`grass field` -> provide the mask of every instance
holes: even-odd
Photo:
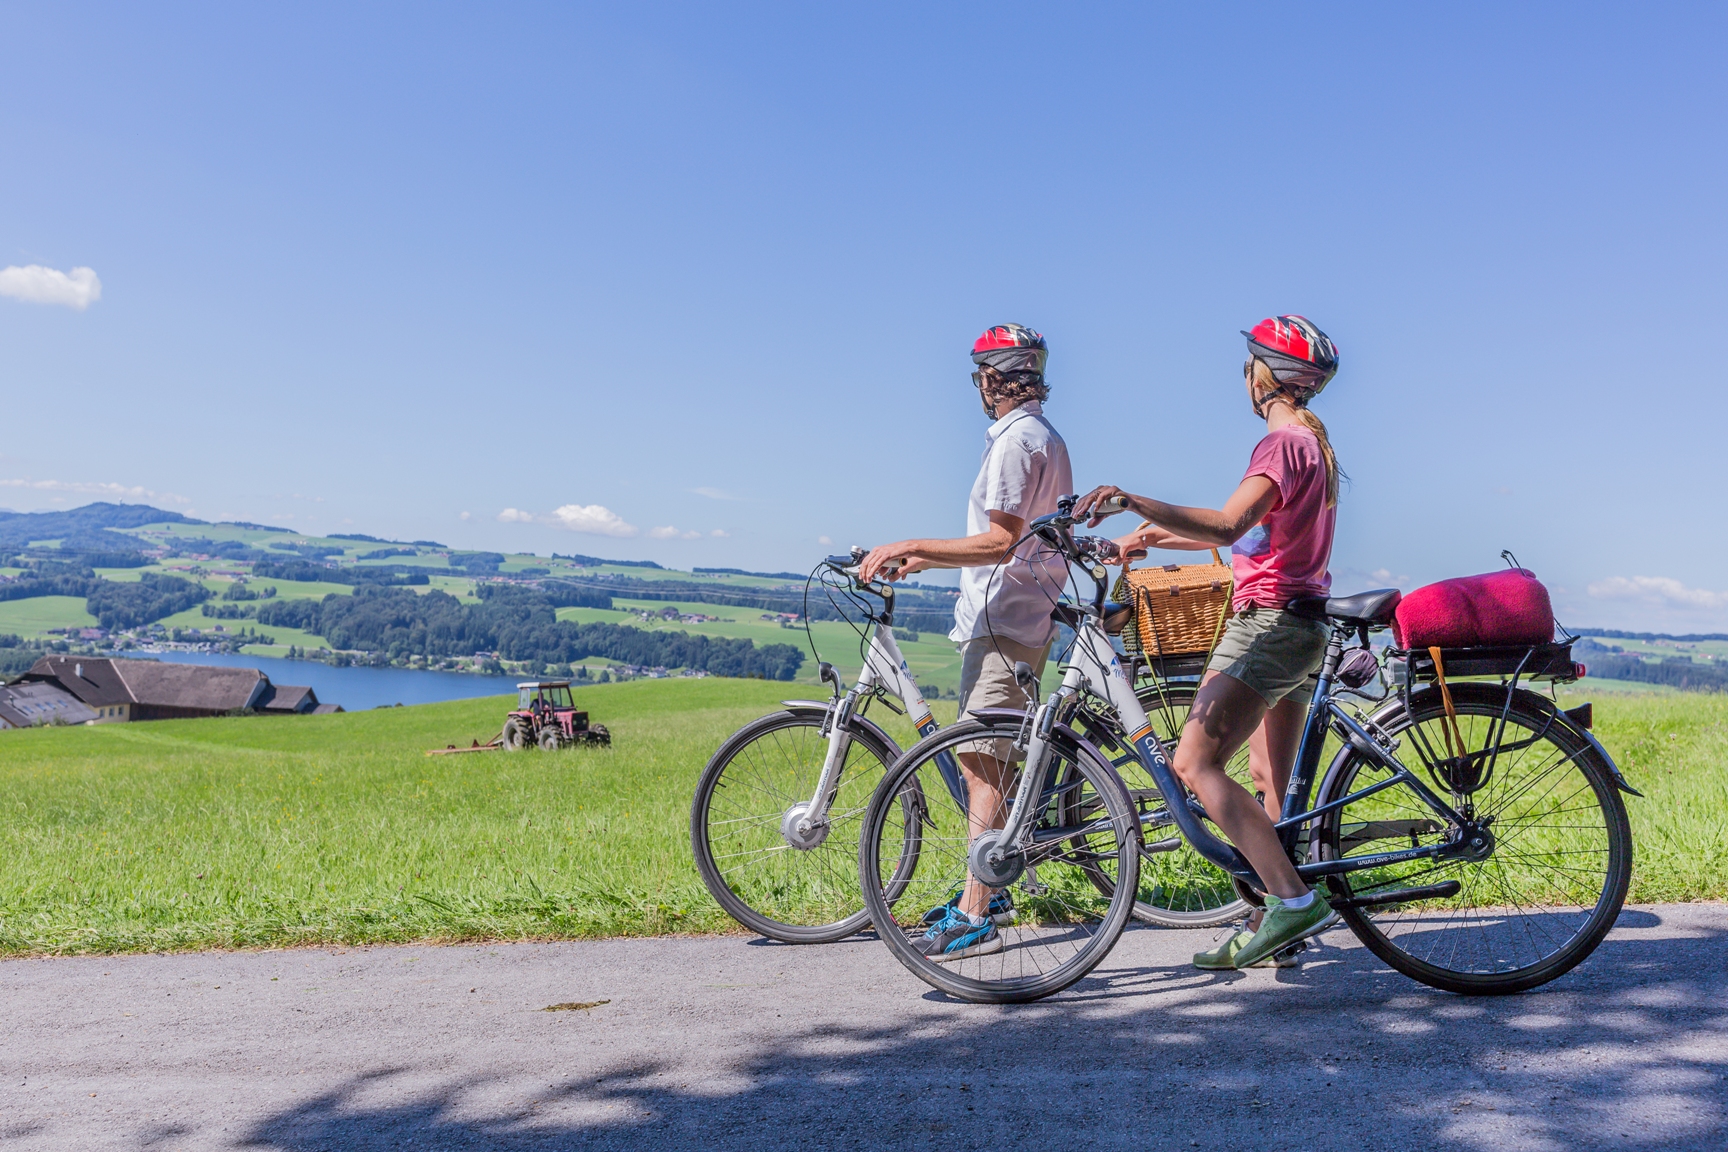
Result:
[[[85,608],[84,597],[58,596],[45,596],[0,602],[0,633],[12,633],[27,637],[40,636],[53,629],[96,626],[97,620]]]
[[[786,684],[711,679],[636,682],[583,689],[583,703],[615,733],[614,749],[427,757],[422,751],[496,733],[507,701],[502,698],[320,717],[216,719],[0,733],[0,775],[7,818],[0,828],[0,954],[75,953],[314,943],[569,937],[728,930],[730,923],[710,902],[690,864],[687,827],[689,797],[705,760],[728,732],[775,706]],[[1598,731],[1645,799],[1629,798],[1638,851],[1632,901],[1728,899],[1728,774],[1728,697],[1647,694],[1597,699]],[[880,717],[903,742],[911,736],[897,717]]]

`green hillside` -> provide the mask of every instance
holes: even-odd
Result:
[[[688,807],[697,777],[711,752],[735,727],[773,708],[786,689],[773,683],[711,679],[637,682],[586,688],[578,699],[615,734],[613,749],[426,756],[423,750],[488,737],[499,729],[507,698],[314,717],[212,719],[0,733],[0,790],[9,806],[0,830],[0,952],[12,955],[422,940],[541,939],[731,930],[699,884],[688,848]],[[1645,798],[1628,798],[1637,847],[1633,902],[1728,899],[1728,775],[1728,696],[1648,695],[1597,698],[1598,732]],[[911,741],[904,720],[875,711],[898,740]]]

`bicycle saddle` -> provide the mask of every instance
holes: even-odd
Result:
[[[1102,626],[1107,635],[1119,635],[1133,616],[1133,609],[1131,605],[1106,600],[1103,610]]]
[[[1351,596],[1325,599],[1316,597],[1294,599],[1287,606],[1295,614],[1315,619],[1329,618],[1355,626],[1379,627],[1389,623],[1403,594],[1397,589],[1383,589],[1360,593]]]

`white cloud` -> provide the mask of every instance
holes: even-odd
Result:
[[[531,523],[535,519],[532,514],[515,508],[506,508],[497,515],[497,519],[501,522],[510,523]]]
[[[460,513],[459,520],[467,521],[471,519],[471,512],[464,511]]]
[[[691,489],[693,493],[710,499],[731,501],[740,499],[738,496],[717,488],[704,486]]]
[[[184,505],[190,502],[185,498],[174,494],[157,492],[140,486],[127,486],[115,483],[91,482],[67,482],[56,480],[0,479],[0,487],[7,487],[105,497],[117,500],[148,501],[166,501]]]
[[[715,529],[710,532],[710,536],[720,538],[724,538],[729,536],[729,533],[721,529]]]
[[[1670,608],[1705,609],[1728,609],[1728,591],[1715,591],[1688,587],[1676,579],[1665,577],[1640,576],[1624,577],[1616,576],[1603,581],[1591,583],[1586,590],[1592,598],[1608,600],[1634,600]]]
[[[0,270],[0,295],[28,302],[61,305],[81,311],[101,298],[101,284],[95,272],[90,267],[75,267],[69,273],[39,265],[9,266]]]
[[[825,546],[832,545],[833,541],[830,537],[824,535],[817,538],[817,543]]]
[[[638,529],[604,506],[568,504],[555,509],[548,522],[575,532],[614,537],[631,537],[638,534]]]
[[[648,533],[650,537],[658,539],[701,539],[701,533],[693,530],[681,530],[672,525],[652,528]]]

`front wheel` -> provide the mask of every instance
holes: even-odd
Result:
[[[929,736],[904,755],[878,787],[865,818],[859,863],[867,913],[898,960],[923,981],[957,998],[984,1003],[1028,1001],[1051,995],[1077,982],[1107,955],[1131,917],[1139,859],[1139,836],[1133,808],[1114,770],[1090,749],[1056,734],[1045,785],[1019,858],[1025,869],[996,889],[1008,897],[992,931],[974,945],[956,949],[953,960],[939,960],[923,952],[926,930],[963,891],[970,873],[969,854],[973,829],[1002,827],[1021,765],[1011,760],[1010,744],[1020,726],[969,720]],[[955,756],[967,773],[969,804],[978,806],[984,780],[999,784],[1005,802],[970,814],[944,782],[940,760]],[[910,793],[923,797],[922,818],[909,824],[901,817],[900,798]],[[917,835],[914,871],[907,875],[908,835]],[[1098,872],[1108,877],[1108,893],[1093,878]]]
[[[889,740],[864,727],[853,728],[837,785],[827,804],[825,826],[787,838],[788,812],[812,800],[830,745],[822,733],[824,714],[783,712],[754,721],[731,736],[715,754],[699,780],[691,811],[692,851],[703,882],[717,903],[741,925],[772,939],[800,944],[833,942],[856,933],[870,923],[858,882],[859,831],[870,796],[899,751]],[[914,830],[907,840],[915,857],[916,806],[906,803],[899,817]]]
[[[1323,817],[1315,834],[1320,859],[1335,860],[1444,845],[1441,854],[1328,877],[1329,896],[1352,931],[1385,963],[1424,984],[1461,994],[1505,994],[1531,989],[1562,975],[1589,955],[1612,927],[1628,891],[1633,851],[1628,819],[1609,764],[1596,746],[1576,732],[1549,701],[1533,693],[1482,683],[1463,683],[1450,686],[1463,750],[1447,746],[1445,707],[1439,690],[1426,689],[1411,696],[1409,714],[1396,702],[1377,712],[1373,722],[1400,742],[1399,756],[1476,829],[1461,835],[1407,784],[1399,782]],[[1347,798],[1394,775],[1348,747],[1335,760],[1322,786],[1317,806]]]

